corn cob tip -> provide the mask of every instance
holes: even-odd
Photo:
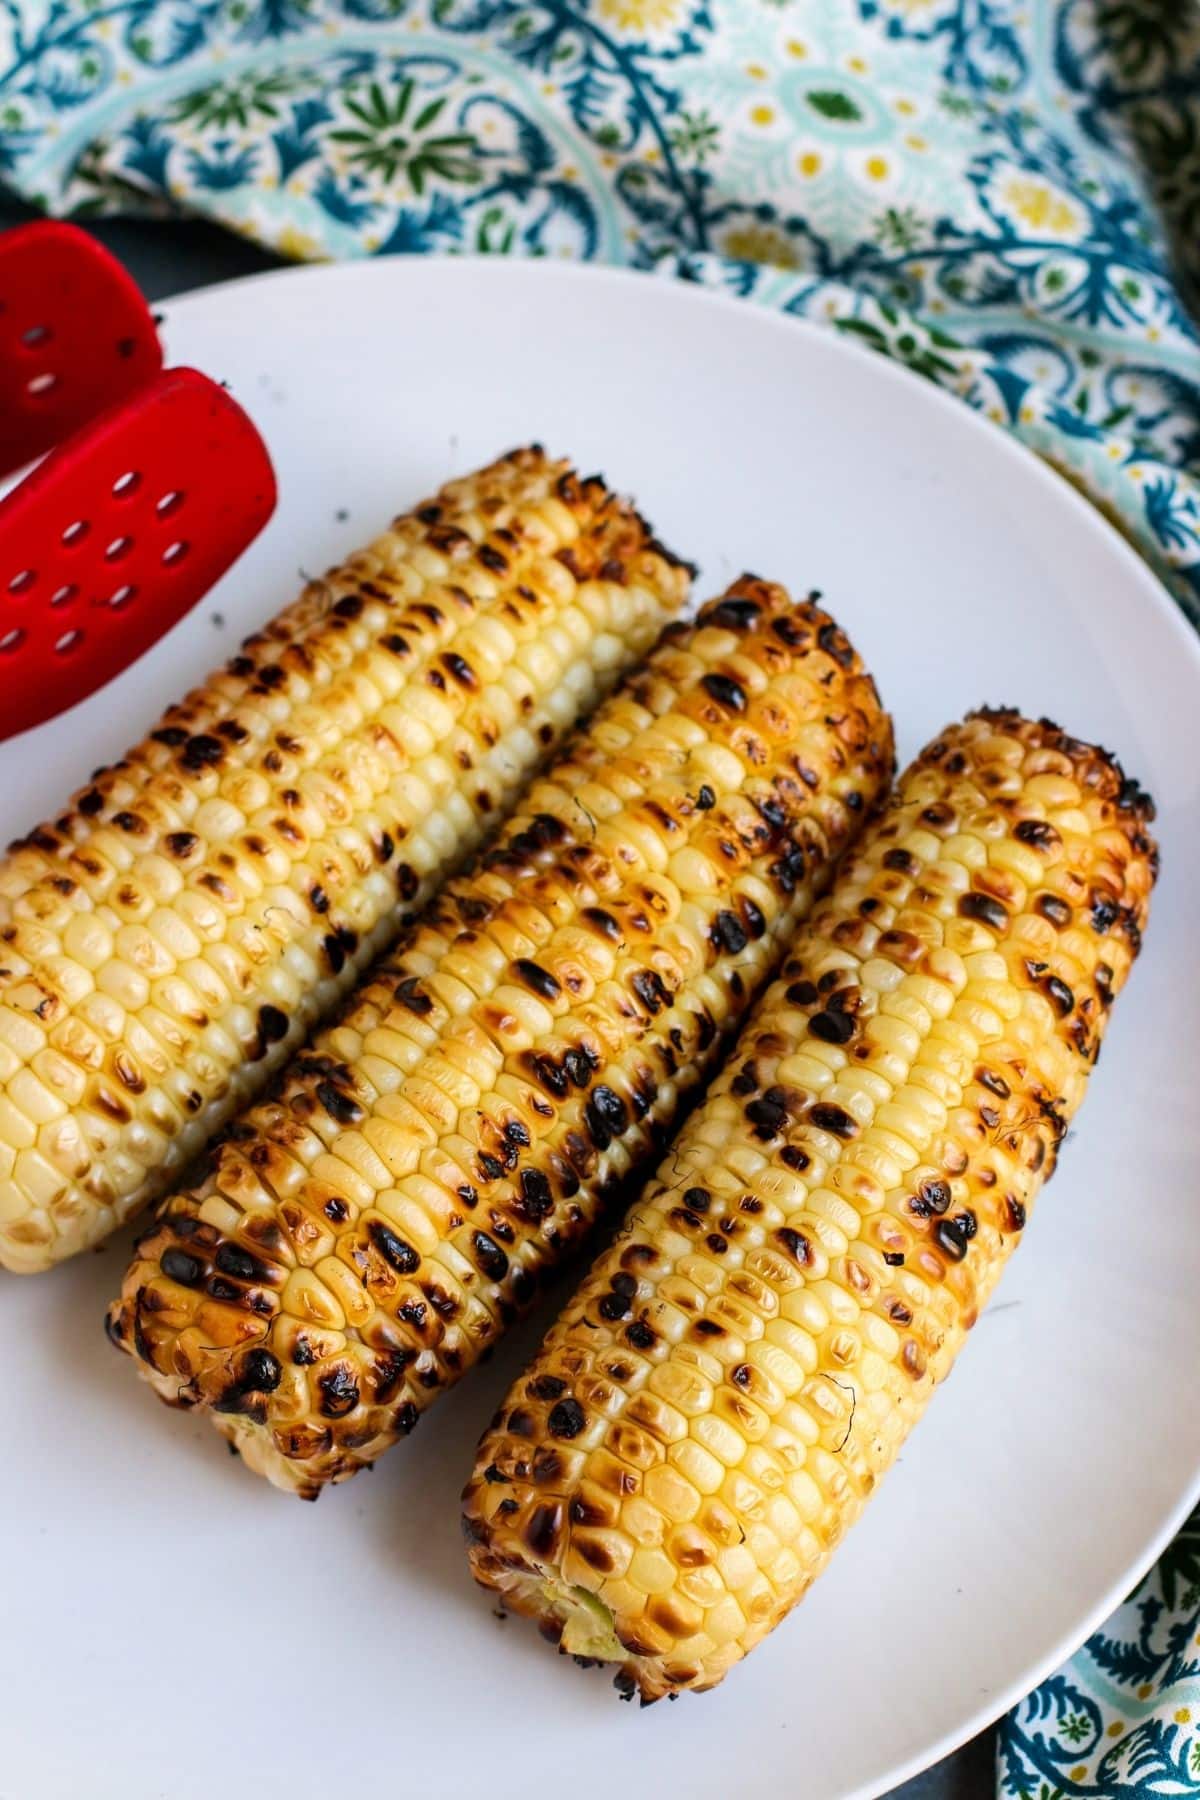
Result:
[[[697,566],[666,545],[645,515],[630,498],[611,487],[603,474],[596,472],[581,477],[571,464],[561,461],[556,465],[562,471],[556,484],[557,496],[573,509],[596,506],[617,514],[628,523],[642,553],[659,560],[689,583],[697,577]],[[547,459],[544,447],[535,443],[509,452],[504,461],[509,461],[519,468],[536,467]]]
[[[986,703],[966,714],[966,720],[979,719],[996,725],[1039,733],[1044,747],[1067,757],[1089,772],[1089,785],[1101,786],[1109,797],[1114,798],[1119,809],[1151,824],[1156,819],[1157,809],[1152,796],[1136,778],[1128,776],[1118,755],[1100,744],[1073,736],[1053,720],[1043,716],[1035,721],[1026,719],[1019,709],[1006,705],[990,705]]]

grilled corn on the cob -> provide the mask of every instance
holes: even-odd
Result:
[[[135,750],[77,794],[64,814],[18,843],[0,863],[0,1263],[19,1271],[39,1270],[96,1241],[154,1195],[267,1079],[396,932],[403,907],[415,906],[514,801],[540,758],[649,643],[686,595],[688,573],[598,478],[583,481],[535,447],[454,483],[320,581],[162,721]]]
[[[575,1654],[620,1662],[617,1685],[646,1698],[716,1684],[801,1598],[888,1465],[953,1360],[1015,1244],[1096,1060],[1111,1005],[1137,952],[1155,869],[1148,802],[1107,755],[1008,711],[988,711],[944,733],[904,776],[894,803],[858,846],[744,1032],[734,1056],[615,1242],[600,1259],[484,1437],[464,1507],[473,1573]]]
[[[473,1364],[535,1291],[535,1278],[582,1236],[613,1184],[663,1140],[683,1096],[713,1067],[721,1040],[781,956],[783,938],[882,793],[893,765],[890,726],[855,653],[825,612],[748,577],[690,626],[676,626],[563,756],[473,875],[453,882],[347,1011],[294,1066],[279,1099],[255,1107],[219,1149],[212,1173],[196,1191],[170,1199],[140,1242],[109,1325],[167,1401],[206,1408],[251,1466],[306,1496],[362,1467],[413,1426],[421,1409]]]

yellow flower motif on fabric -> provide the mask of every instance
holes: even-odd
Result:
[[[735,259],[786,269],[795,269],[800,265],[795,248],[784,233],[771,226],[751,224],[735,228],[726,235],[721,246],[723,253]]]
[[[1048,182],[1030,174],[1014,173],[1002,185],[999,197],[1002,204],[1014,219],[1033,231],[1052,235],[1056,238],[1075,241],[1084,234],[1086,223],[1083,213],[1073,202]]]
[[[680,17],[682,0],[598,0],[597,12],[600,17],[621,32],[643,36],[675,25]]]
[[[329,260],[318,240],[294,227],[288,226],[278,233],[275,243],[279,255],[299,261],[318,261]]]

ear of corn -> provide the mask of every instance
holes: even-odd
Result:
[[[944,733],[907,773],[891,808],[864,836],[745,1031],[734,1056],[612,1246],[604,1253],[485,1435],[464,1501],[473,1573],[575,1654],[620,1662],[617,1686],[646,1698],[714,1684],[784,1616],[820,1571],[947,1372],[1013,1248],[1083,1093],[1116,995],[1138,949],[1157,859],[1145,828],[1153,809],[1108,757],[1048,725],[987,711]]]
[[[539,759],[648,646],[685,597],[688,574],[597,478],[583,481],[536,449],[521,451],[445,490],[318,582],[112,768],[100,771],[58,819],[33,831],[0,862],[0,1262],[17,1271],[39,1270],[96,1241],[155,1195],[332,1010],[370,958],[394,938],[404,908],[417,906],[514,801]]]
[[[307,1496],[373,1460],[482,1354],[594,1220],[609,1189],[662,1143],[684,1096],[713,1069],[720,1044],[781,956],[784,937],[883,792],[892,766],[891,729],[856,655],[826,613],[748,577],[690,626],[675,627],[541,782],[474,874],[453,883],[361,991],[345,1017],[294,1064],[279,1099],[256,1107],[230,1134],[201,1187],[170,1200],[140,1242],[109,1327],[167,1401],[206,1409],[252,1467]]]

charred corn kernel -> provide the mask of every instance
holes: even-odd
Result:
[[[418,904],[512,803],[544,754],[650,644],[686,594],[688,574],[597,478],[581,481],[564,464],[527,449],[445,489],[303,595],[112,768],[99,773],[54,823],[38,827],[0,863],[0,1146],[38,1145],[37,1163],[0,1169],[0,1263],[20,1272],[42,1269],[94,1242],[159,1193],[240,1105],[253,1097],[399,929],[403,908]],[[64,1104],[75,1110],[81,1129],[68,1141],[56,1129]],[[80,1138],[93,1152],[80,1167]]]
[[[463,1504],[473,1573],[573,1654],[618,1662],[617,1687],[645,1698],[714,1685],[803,1595],[887,1468],[955,1357],[1016,1243],[1096,1061],[1111,1006],[1138,951],[1157,863],[1149,800],[1106,754],[1008,711],[981,712],[945,732],[904,775],[893,802],[844,863],[832,894],[801,932],[718,1081],[486,1432]]]
[[[669,627],[656,651],[579,735],[471,875],[453,882],[366,983],[343,1018],[295,1062],[278,1099],[253,1108],[231,1132],[203,1186],[169,1200],[138,1246],[108,1328],[168,1401],[205,1408],[254,1468],[306,1496],[370,1463],[479,1357],[535,1292],[535,1279],[580,1240],[612,1186],[660,1145],[685,1096],[713,1067],[728,1033],[781,956],[785,935],[882,795],[892,764],[891,728],[857,656],[826,613],[748,577],[686,627]],[[645,1398],[652,1427],[685,1439],[693,1386]],[[298,1419],[289,1375],[285,1418],[276,1397],[292,1369],[305,1384],[306,1412]],[[215,1308],[226,1322],[215,1336],[192,1329]]]

